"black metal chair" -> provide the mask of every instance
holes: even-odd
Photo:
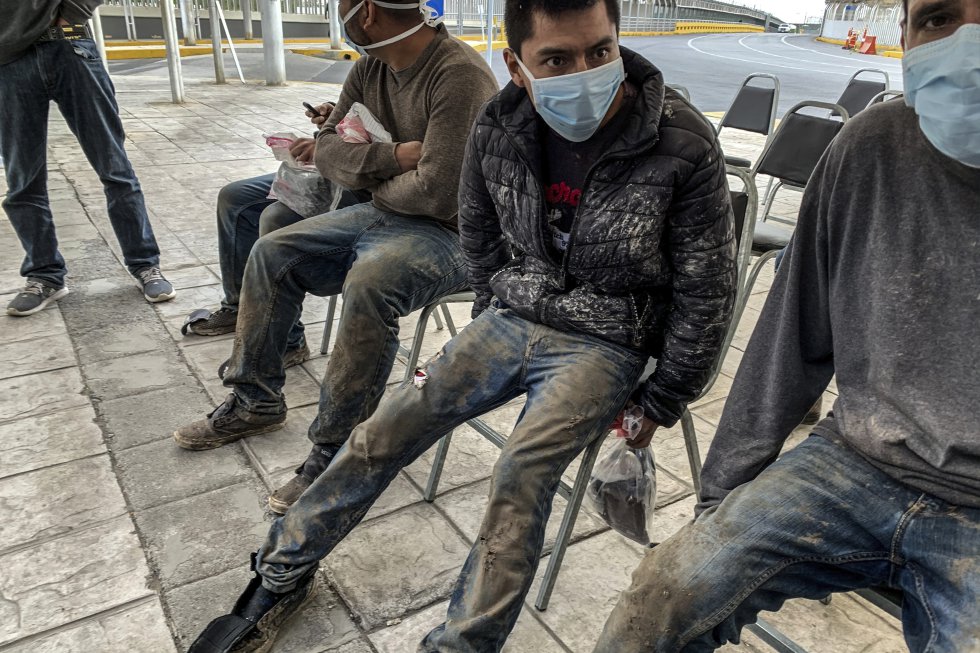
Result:
[[[673,90],[682,96],[686,101],[691,102],[691,96],[689,91],[687,87],[679,85],[671,84],[667,84],[667,87]]]
[[[761,219],[764,223],[769,218],[775,198],[781,188],[786,187],[800,191],[804,189],[817,163],[850,116],[849,112],[839,105],[813,101],[805,101],[794,106],[783,118],[779,127],[767,144],[751,175],[769,175],[775,181],[766,194]],[[839,118],[803,114],[803,110],[813,108],[828,110]]]
[[[845,109],[851,118],[855,117],[858,113],[867,108],[875,97],[889,89],[890,80],[888,73],[879,69],[868,69],[860,69],[852,76],[840,97],[836,103]],[[880,77],[882,81],[858,78],[865,73],[870,73]]]
[[[885,90],[878,94],[869,102],[868,107],[881,103],[895,99],[903,98],[905,94],[901,91],[893,90]]]
[[[717,128],[718,136],[726,128],[756,133],[771,137],[774,132],[780,92],[780,83],[778,78],[769,74],[756,73],[746,77],[733,101],[722,118]],[[752,167],[752,161],[741,157],[725,156],[726,164],[747,169]],[[772,83],[772,87],[751,85],[752,80],[767,80]]]

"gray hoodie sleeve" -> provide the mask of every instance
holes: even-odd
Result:
[[[62,0],[59,11],[59,16],[72,24],[82,24],[89,20],[96,9],[103,4],[103,0]]]
[[[805,192],[793,241],[782,263],[741,363],[702,472],[702,499],[696,509],[697,514],[719,503],[735,488],[752,480],[778,456],[785,441],[829,383],[834,373],[833,343],[829,304],[831,275],[828,219],[829,207],[834,205],[835,183],[840,165],[839,147],[833,147],[817,167]]]

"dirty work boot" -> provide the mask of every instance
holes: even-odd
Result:
[[[285,593],[275,593],[263,587],[261,577],[256,574],[237,601],[231,613],[217,618],[210,623],[192,644],[187,653],[265,653],[270,651],[277,635],[284,622],[301,609],[316,595],[318,588],[315,566],[299,580],[295,589]]]
[[[295,470],[296,476],[284,485],[273,492],[268,501],[270,510],[278,514],[285,514],[288,509],[327,468],[341,446],[335,445],[314,445],[306,461]]]
[[[806,415],[801,423],[803,425],[816,425],[822,418],[822,397],[819,397],[815,402]]]
[[[176,297],[176,292],[172,285],[164,277],[159,267],[148,267],[137,270],[134,274],[146,300],[151,303],[157,303],[171,300]]]
[[[39,312],[53,302],[61,299],[69,294],[67,287],[55,288],[49,286],[38,280],[28,278],[24,290],[17,294],[7,307],[7,314],[13,316],[27,316]]]
[[[181,329],[183,335],[193,334],[203,336],[216,336],[235,332],[237,324],[237,309],[223,307],[212,313],[207,309],[197,309],[189,315]]]
[[[249,412],[239,405],[233,392],[228,398],[204,419],[179,428],[173,435],[175,440],[180,447],[190,450],[205,450],[214,449],[246,437],[270,432],[283,428],[286,420],[286,412],[275,415],[255,414]]]
[[[284,369],[299,365],[311,358],[311,353],[304,339],[300,346],[286,351],[283,360],[283,365]],[[230,358],[221,364],[218,369],[218,377],[223,381],[230,363]]]

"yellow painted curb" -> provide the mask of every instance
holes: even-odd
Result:
[[[166,48],[162,46],[142,46],[140,47],[114,48],[106,48],[106,59],[111,60],[159,59],[166,57]],[[211,54],[212,50],[211,46],[181,46],[180,51],[181,57]]]
[[[334,61],[356,61],[362,56],[355,51],[345,49],[341,50],[304,48],[299,49],[290,49],[289,51],[295,54],[314,57]]]
[[[876,45],[879,56],[883,56],[895,58],[902,58],[904,53],[900,46],[880,45]],[[842,46],[846,45],[846,41],[837,39],[832,39],[820,36],[815,40],[825,43]]]
[[[904,51],[885,51],[881,53],[881,57],[882,56],[899,59],[902,59],[904,55]]]

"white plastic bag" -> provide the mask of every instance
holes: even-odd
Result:
[[[626,439],[616,439],[609,453],[594,466],[588,489],[588,494],[595,508],[610,527],[624,536],[645,546],[651,545],[648,527],[655,509],[656,493],[656,478],[653,454],[650,448],[634,449],[628,446]]]
[[[337,133],[345,142],[365,144],[375,142],[392,143],[392,136],[367,108],[363,104],[355,102],[341,121],[336,126]]]
[[[305,218],[330,212],[336,209],[340,202],[342,193],[341,188],[321,175],[313,163],[305,164],[299,162],[290,154],[289,149],[298,137],[291,133],[277,133],[264,136],[277,160],[282,162],[273,182],[268,198],[278,200],[289,208]]]

